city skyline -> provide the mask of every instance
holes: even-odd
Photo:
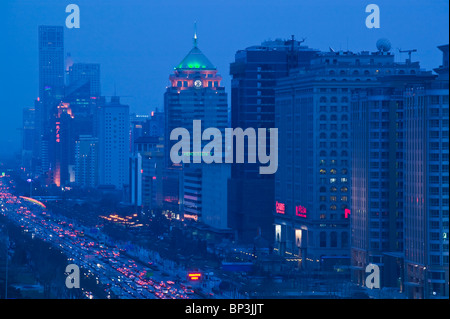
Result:
[[[445,24],[449,18],[441,8],[449,5],[444,1],[436,1],[423,7],[424,1],[390,3],[386,1],[379,1],[381,24],[381,29],[368,29],[364,23],[367,14],[364,10],[366,4],[350,1],[336,8],[330,1],[320,1],[314,4],[301,4],[297,0],[275,5],[266,1],[230,2],[212,5],[202,1],[195,4],[175,3],[171,4],[134,2],[127,6],[115,2],[103,7],[82,0],[77,2],[80,7],[81,29],[69,29],[64,26],[65,54],[70,53],[75,63],[97,63],[101,65],[102,93],[109,97],[117,93],[130,107],[130,112],[147,114],[156,108],[162,109],[164,91],[168,83],[166,74],[172,70],[191,44],[195,20],[198,25],[199,46],[214,62],[223,77],[226,91],[231,93],[231,80],[229,69],[235,52],[270,39],[288,39],[293,35],[299,40],[306,38],[305,45],[313,49],[323,50],[376,51],[375,42],[382,37],[389,38],[396,61],[404,61],[408,55],[404,53],[398,53],[398,49],[418,49],[413,55],[413,61],[421,61],[421,67],[430,70],[439,64],[440,57],[434,48],[445,43],[448,33]],[[3,154],[5,149],[19,151],[21,113],[23,108],[33,106],[33,100],[37,98],[37,48],[36,33],[39,25],[64,25],[66,4],[46,1],[38,5],[25,1],[13,4],[3,3],[5,16],[6,42],[12,50],[4,53],[9,62],[5,72],[16,71],[17,77],[2,84],[7,99],[0,109],[1,118],[9,120],[2,123],[0,146]],[[171,15],[184,15],[182,22],[163,24]],[[27,86],[27,91],[17,95],[19,82]],[[426,36],[422,32],[431,28],[443,30]],[[150,72],[138,72],[139,65],[146,68]],[[260,17],[269,17],[266,22]],[[116,38],[107,35],[114,34]]]
[[[79,0],[75,5],[46,0],[38,5],[27,0],[4,3],[8,27],[5,31],[0,118],[0,242],[0,272],[0,298],[30,299],[28,287],[46,299],[267,299],[277,298],[312,299],[444,299],[449,297],[449,147],[449,53],[448,16],[440,0],[428,6],[422,0],[364,4],[356,0],[337,5],[328,0],[305,4],[292,0],[277,4],[263,0],[214,4],[201,0],[194,4],[134,1],[129,5],[113,0],[106,5]],[[35,255],[28,240],[42,248],[42,256]],[[29,275],[21,277],[16,270],[23,269]]]

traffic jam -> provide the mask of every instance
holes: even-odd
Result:
[[[68,264],[75,264],[79,266],[84,276],[94,276],[98,284],[102,284],[105,288],[108,298],[133,299],[196,299],[202,297],[194,293],[192,286],[179,280],[179,277],[172,273],[174,280],[169,280],[170,274],[160,271],[158,265],[152,261],[143,261],[131,258],[127,253],[125,249],[110,243],[100,242],[87,234],[83,227],[61,216],[52,216],[44,204],[34,199],[23,196],[18,197],[12,194],[13,182],[3,176],[0,180],[0,214],[6,217],[27,233],[31,233],[32,238],[38,238],[61,250],[68,258]],[[94,299],[93,293],[82,288],[85,298]]]

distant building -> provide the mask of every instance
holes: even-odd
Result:
[[[134,141],[134,152],[130,158],[130,181],[131,203],[137,206],[141,206],[149,210],[162,208],[163,198],[163,183],[164,161],[164,142],[163,137],[149,136],[141,136]]]
[[[100,64],[92,63],[74,63],[69,67],[68,74],[68,84],[71,85],[78,83],[88,82],[89,86],[90,96],[94,97],[98,97],[101,95],[100,76]]]
[[[39,64],[39,96],[41,99],[46,97],[46,92],[53,92],[54,95],[58,91],[62,91],[64,84],[64,68],[65,64],[64,49],[64,30],[62,26],[39,26],[38,34]]]
[[[266,41],[259,45],[252,46],[236,52],[235,61],[230,64],[231,84],[231,128],[270,128],[276,127],[275,120],[275,87],[278,79],[287,76],[291,69],[308,65],[311,59],[318,52],[303,45],[302,41],[298,41],[293,38],[289,40],[282,40]],[[260,234],[268,241],[273,239],[273,208],[271,204],[274,200],[274,175],[259,175],[259,164],[244,163],[232,165],[232,177],[229,183],[229,227],[235,230],[238,240],[244,243],[251,243],[255,237]],[[247,150],[244,155],[247,159]]]
[[[103,101],[99,106],[99,132],[98,136],[99,142],[99,185],[112,185],[119,189],[123,189],[129,186],[129,147],[130,143],[129,138],[129,106],[120,103],[120,98],[114,95],[109,102]]]
[[[35,145],[35,108],[31,107],[27,108],[24,108],[22,112],[22,142],[21,161],[21,165],[27,173],[31,173],[34,165],[33,160],[33,152],[36,152]]]
[[[38,89],[39,95],[35,102],[35,151],[33,155],[36,162],[36,173],[43,176],[47,176],[48,181],[53,180],[52,173],[52,168],[56,165],[53,161],[55,154],[55,145],[52,132],[54,131],[54,117],[56,113],[57,106],[63,97],[64,91],[64,35],[62,26],[39,26],[38,31],[38,43],[39,61],[38,65],[39,75],[39,84]]]
[[[98,183],[98,177],[99,173],[98,168],[98,154],[99,144],[97,138],[89,135],[81,135],[76,142],[75,147],[75,184],[81,187],[92,188],[97,187]]]

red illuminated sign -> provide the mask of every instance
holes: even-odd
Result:
[[[60,141],[60,122],[56,122],[56,142],[59,143]]]
[[[279,203],[277,200],[276,202],[276,213],[281,214],[285,214],[285,204],[283,203]]]
[[[344,210],[345,216],[345,218],[348,218],[349,217],[351,213],[350,208],[349,210],[348,208]]]
[[[202,275],[201,273],[190,273],[188,274],[189,280],[196,281],[200,280]]]
[[[298,206],[296,206],[296,216],[303,217],[301,218],[306,218],[307,216],[307,212],[306,208],[300,205]]]

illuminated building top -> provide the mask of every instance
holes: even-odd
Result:
[[[193,41],[194,43],[193,47],[185,57],[175,68],[174,74],[169,77],[172,87],[176,87],[179,90],[184,90],[190,88],[194,88],[199,89],[204,88],[217,89],[220,85],[222,78],[221,76],[217,75],[217,70],[216,68],[197,46],[197,35],[195,32]]]

